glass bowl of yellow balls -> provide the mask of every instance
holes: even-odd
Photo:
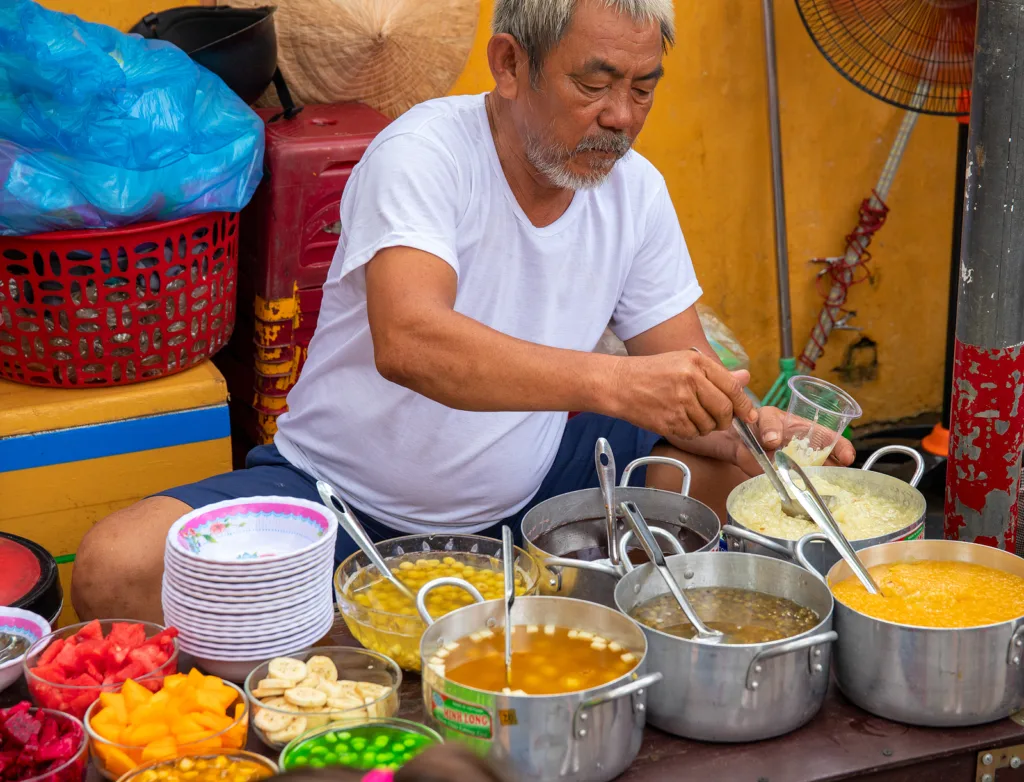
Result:
[[[335,572],[334,585],[337,602],[344,621],[357,641],[367,648],[388,656],[406,671],[419,671],[421,667],[419,644],[426,625],[418,614],[415,604],[379,573],[362,551],[358,551],[342,562]],[[425,583],[441,577],[452,576],[464,579],[477,588],[486,600],[499,599],[503,596],[504,582],[500,540],[474,535],[440,534],[435,533],[401,537],[375,544],[389,569],[415,594]],[[469,593],[457,587],[445,586],[431,591],[426,600],[427,608],[434,620],[473,601]],[[537,562],[523,549],[515,547],[515,590],[517,595],[533,595],[538,591],[541,572]]]

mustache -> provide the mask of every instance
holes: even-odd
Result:
[[[631,149],[634,140],[625,133],[609,133],[605,134],[584,137],[573,152],[573,156],[588,152],[597,152],[613,154],[621,158]]]

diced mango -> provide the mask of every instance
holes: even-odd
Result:
[[[153,695],[146,689],[134,681],[130,679],[125,682],[122,691],[126,707],[129,714],[139,707],[149,702]]]
[[[120,735],[123,729],[121,725],[114,722],[106,721],[100,722],[91,718],[90,723],[91,728],[102,738],[114,743],[120,743]]]
[[[177,755],[177,742],[171,737],[164,737],[147,744],[142,753],[142,758],[143,762],[172,758]]]
[[[196,688],[202,687],[206,678],[198,669],[193,668],[187,676],[187,682],[191,685]]]
[[[170,691],[164,691],[162,690],[155,693],[150,700],[150,704],[154,706],[165,706],[170,702],[171,696]]]
[[[205,728],[211,731],[218,732],[222,731],[230,727],[233,722],[231,718],[223,714],[204,712],[200,712],[193,715],[193,719]]]
[[[183,716],[178,718],[171,723],[171,731],[174,735],[178,736],[191,733],[209,733],[204,727],[191,716]]]
[[[93,748],[100,758],[105,768],[115,777],[119,777],[136,768],[137,764],[131,757],[118,748],[104,745],[97,745]]]
[[[130,729],[127,736],[126,745],[136,747],[149,745],[159,739],[170,736],[170,729],[165,723],[153,721],[140,724]]]
[[[120,693],[101,692],[99,700],[104,709],[100,712],[110,710],[115,714],[118,722],[123,723],[127,722],[127,710],[124,695]]]
[[[187,675],[178,673],[164,678],[163,683],[164,690],[172,690],[187,681]]]

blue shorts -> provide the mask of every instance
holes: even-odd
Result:
[[[618,482],[626,465],[637,458],[648,456],[659,440],[659,436],[623,421],[591,413],[582,413],[568,420],[556,457],[538,492],[518,514],[478,533],[490,537],[500,538],[502,525],[511,523],[519,543],[522,517],[534,506],[554,496],[599,485],[594,460],[594,446],[599,437],[609,440],[615,458]],[[163,491],[157,495],[175,498],[194,508],[231,499],[253,496],[288,496],[321,503],[313,477],[291,465],[272,444],[255,448],[247,455],[245,469],[215,476],[196,483]],[[408,534],[391,528],[357,509],[352,508],[372,540],[380,541]],[[357,550],[356,544],[343,532],[339,532],[334,559],[339,563]],[[634,485],[644,485],[647,469],[639,468],[630,479]]]

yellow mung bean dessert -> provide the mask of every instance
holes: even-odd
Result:
[[[458,560],[451,556],[408,559],[391,568],[391,572],[415,594],[427,582],[443,577],[458,577],[468,582],[478,589],[485,600],[497,599],[503,596],[504,580],[501,560],[477,554],[478,559],[487,561],[476,565]],[[367,608],[388,613],[413,616],[417,615],[417,607],[388,580],[378,576],[375,570],[370,570],[372,580],[365,584],[356,584],[357,578],[348,587],[352,601]],[[468,592],[457,587],[445,586],[432,590],[426,599],[426,606],[432,617],[436,619],[451,611],[475,602]],[[521,595],[526,591],[522,574],[517,572],[515,576],[516,594]]]
[[[639,656],[616,642],[589,631],[549,625],[517,625],[513,627],[511,681],[506,683],[504,660],[504,628],[484,629],[444,646],[429,660],[429,669],[453,682],[480,690],[520,695],[550,695],[582,690],[600,686],[629,673],[639,662]]]
[[[264,765],[248,759],[220,755],[215,757],[185,757],[155,766],[140,773],[133,778],[133,782],[255,782],[272,776],[272,772]]]
[[[893,498],[851,490],[820,477],[812,477],[811,481],[821,496],[832,495],[835,499],[830,511],[848,539],[856,541],[887,535],[910,526],[919,518],[914,508]],[[783,512],[779,495],[766,479],[762,478],[745,487],[730,508],[730,513],[735,520],[748,529],[771,537],[795,541],[807,534],[819,531],[817,525],[810,520],[791,517]]]
[[[882,593],[872,596],[854,576],[832,586],[834,597],[849,608],[875,618],[903,625],[934,628],[970,628],[1009,621],[1024,615],[1024,578],[1007,572],[971,563],[948,561],[916,561],[870,567],[869,571]]]

